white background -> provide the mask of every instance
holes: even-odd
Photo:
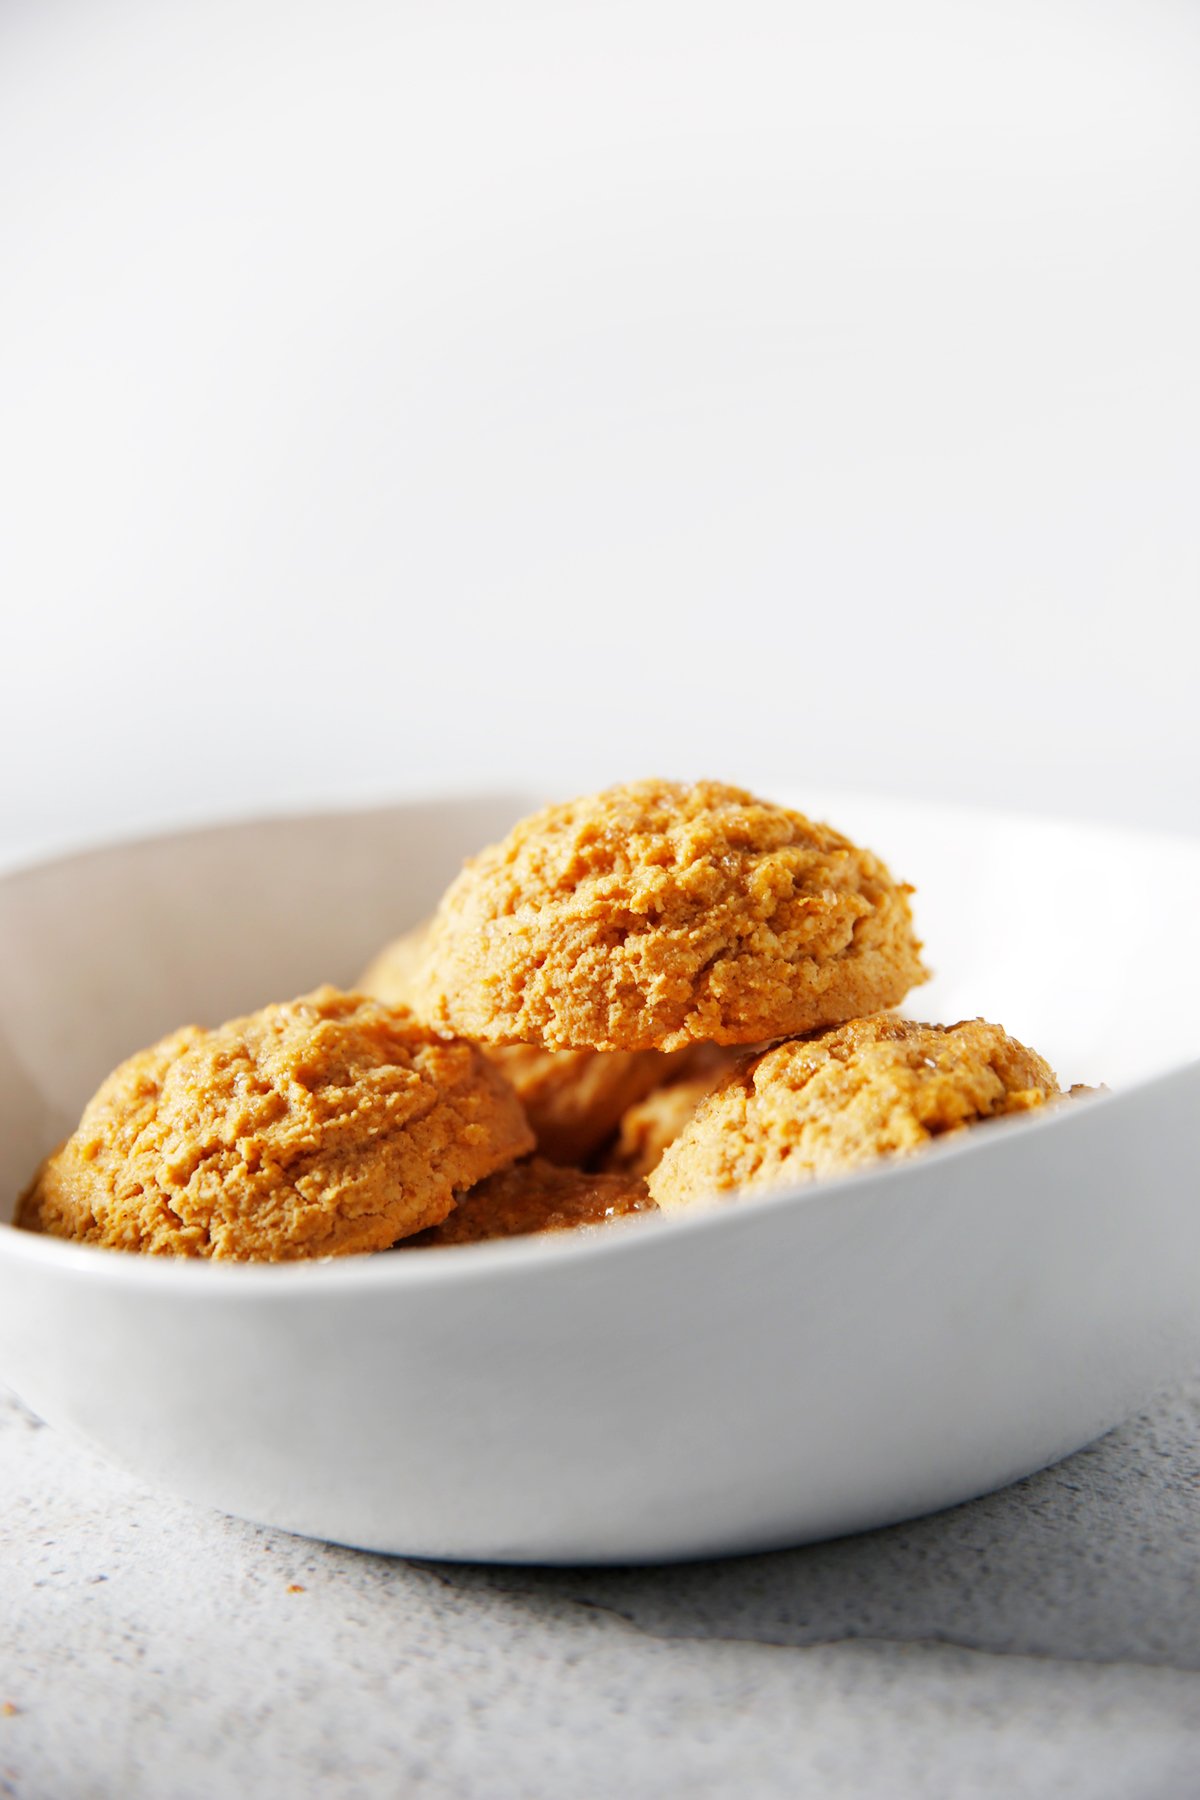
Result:
[[[789,786],[850,786],[1200,829],[1197,612],[1200,582],[1200,8],[1183,0],[736,4],[281,4],[7,0],[0,12],[0,850],[18,850],[224,812],[522,778],[556,789],[640,773],[777,772]]]

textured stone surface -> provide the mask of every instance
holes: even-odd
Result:
[[[755,1795],[933,1797],[1080,1795],[1126,1800],[1195,1795],[1200,1776],[1200,1377],[1174,1391],[1121,1431],[1055,1469],[957,1511],[860,1538],[757,1558],[643,1571],[545,1571],[421,1565],[307,1543],[159,1497],[60,1440],[11,1399],[0,1400],[0,1795],[40,1800],[106,1795],[203,1800],[215,1795],[466,1796]]]

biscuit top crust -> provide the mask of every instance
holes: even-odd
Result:
[[[444,897],[431,928],[412,1003],[431,1022],[489,1043],[534,1043],[548,1049],[674,1050],[693,1042],[754,1043],[854,1017],[893,1004],[925,977],[904,885],[896,883],[880,860],[826,826],[722,784],[644,781],[546,809],[519,823],[505,840],[470,860]]]
[[[404,1242],[403,1249],[483,1241],[496,1238],[597,1227],[634,1213],[656,1210],[641,1179],[624,1173],[594,1173],[561,1167],[537,1157],[513,1165],[479,1184],[462,1198],[444,1223]]]
[[[402,1010],[325,988],[209,1030],[189,1026],[128,1059],[101,1085],[72,1137],[44,1163],[21,1205],[18,1223],[26,1228],[120,1249],[178,1256],[284,1260],[377,1250],[445,1218],[460,1192],[533,1147],[532,1135],[511,1087],[474,1046],[438,1037]]]
[[[792,1184],[863,1165],[880,1156],[915,1152],[936,1137],[996,1116],[1036,1108],[1059,1097],[1057,1078],[1047,1063],[996,1025],[979,1019],[948,1026],[926,1025],[884,1014],[776,1046],[743,1064],[705,1099],[648,1178],[649,1190],[661,1209],[673,1210],[742,1192]]]

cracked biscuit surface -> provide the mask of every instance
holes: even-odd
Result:
[[[496,1238],[597,1227],[632,1214],[656,1210],[641,1179],[628,1174],[594,1173],[561,1167],[539,1157],[512,1165],[487,1179],[462,1198],[444,1223],[404,1242],[399,1249],[420,1248],[484,1241]]]
[[[518,824],[506,839],[470,860],[438,906],[416,982],[413,1007],[432,1023],[485,1042],[535,1044],[547,1049],[674,1050],[692,1043],[751,1044],[854,1017],[896,1003],[924,976],[905,886],[894,880],[880,860],[826,826],[722,784],[644,781],[545,809]]]
[[[533,1148],[532,1136],[513,1090],[475,1046],[438,1037],[404,1011],[325,987],[292,1003],[273,1005],[211,1031],[189,1026],[125,1061],[101,1085],[72,1137],[44,1162],[21,1205],[17,1222],[24,1228],[119,1249],[166,1255],[279,1261],[380,1250],[447,1217],[459,1193]]]
[[[485,1046],[485,1052],[514,1087],[524,1107],[541,1155],[558,1164],[573,1165],[587,1160],[615,1132],[628,1108],[671,1078],[691,1051],[663,1054],[656,1051],[607,1052],[590,1050],[548,1051],[532,1045]],[[428,921],[392,941],[373,960],[361,977],[358,988],[391,1004],[419,1005],[418,979],[426,951],[429,929]]]
[[[883,1014],[775,1046],[741,1066],[707,1097],[648,1177],[649,1192],[663,1211],[677,1210],[852,1169],[882,1156],[911,1154],[939,1136],[997,1116],[1033,1109],[1059,1097],[1058,1081],[1048,1063],[995,1025],[979,1019],[948,1026],[927,1025]]]

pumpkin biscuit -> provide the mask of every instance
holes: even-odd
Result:
[[[514,1164],[489,1178],[463,1196],[445,1222],[403,1242],[401,1250],[483,1241],[496,1238],[601,1226],[625,1215],[656,1210],[643,1181],[627,1174],[591,1173],[561,1167],[538,1157]]]
[[[541,1155],[552,1162],[573,1167],[586,1161],[614,1134],[628,1108],[660,1085],[688,1053],[569,1051],[547,1051],[529,1045],[485,1046],[485,1052],[513,1086],[524,1107]]]
[[[880,860],[831,829],[723,784],[644,781],[546,809],[519,823],[505,840],[470,860],[444,897],[434,918],[414,991],[414,1009],[434,1024],[485,1042],[537,1044],[547,1049],[674,1050],[696,1042],[751,1044],[841,1021],[896,1003],[924,976],[905,886],[894,881]]]
[[[786,1187],[867,1164],[881,1156],[911,1154],[939,1136],[993,1117],[1034,1109],[1059,1098],[1060,1089],[1049,1064],[994,1025],[979,1019],[946,1026],[921,1024],[882,1014],[776,1046],[740,1066],[706,1098],[648,1178],[649,1191],[662,1210],[672,1211],[774,1187]]]
[[[387,943],[372,960],[355,984],[356,991],[379,999],[389,1005],[413,1009],[413,996],[415,981],[424,957],[430,922],[426,920]]]
[[[584,1162],[613,1135],[627,1109],[668,1079],[691,1053],[686,1051],[664,1054],[655,1051],[611,1052],[584,1050],[554,1052],[519,1043],[511,1046],[485,1046],[485,1052],[516,1090],[536,1138],[539,1154],[557,1164],[572,1165]],[[364,971],[358,989],[392,1004],[413,1006],[429,933],[428,921],[389,943]]]
[[[630,1106],[622,1117],[616,1139],[603,1160],[604,1168],[646,1177],[656,1167],[668,1145],[680,1135],[702,1101],[727,1074],[744,1053],[734,1048],[699,1046],[687,1058],[683,1073]]]
[[[127,1060],[101,1085],[72,1137],[44,1162],[20,1207],[18,1223],[27,1229],[124,1250],[168,1255],[278,1261],[380,1250],[447,1217],[459,1193],[531,1149],[533,1140],[516,1095],[474,1045],[439,1038],[404,1011],[326,987],[298,1000],[270,1007],[212,1030],[189,1026]]]

